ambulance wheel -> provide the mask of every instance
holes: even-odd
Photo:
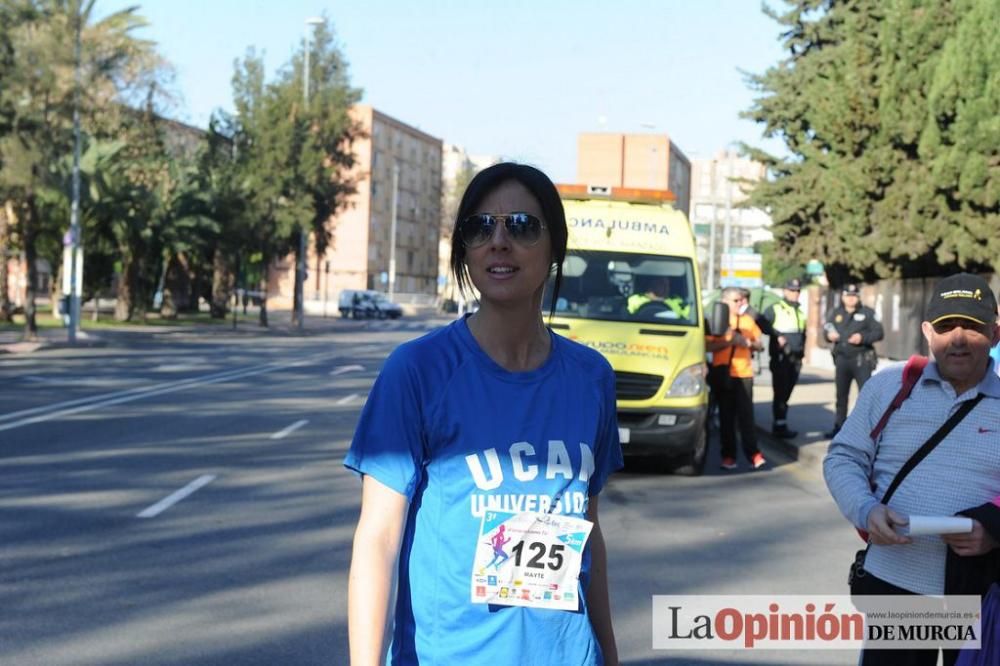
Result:
[[[705,466],[707,454],[707,432],[702,428],[695,442],[694,449],[689,453],[674,460],[673,467],[673,472],[678,475],[687,476],[699,476],[703,473]]]

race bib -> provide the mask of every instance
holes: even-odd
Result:
[[[575,611],[579,609],[579,580],[583,550],[593,525],[590,521],[569,516],[527,512],[517,513],[485,511],[482,518],[471,579],[471,602]]]

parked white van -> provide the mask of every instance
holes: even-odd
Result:
[[[338,309],[342,317],[350,316],[355,319],[365,318],[396,319],[402,316],[402,307],[388,300],[384,293],[372,290],[344,290],[340,292],[338,303]]]

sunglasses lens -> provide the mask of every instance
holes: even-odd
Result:
[[[468,247],[477,247],[483,245],[492,238],[496,226],[499,221],[503,221],[508,235],[512,240],[523,245],[531,245],[537,242],[540,238],[543,225],[537,217],[526,213],[515,213],[508,215],[492,215],[483,213],[467,217],[460,225],[459,231],[462,242]]]
[[[464,220],[460,226],[460,236],[464,244],[468,247],[476,247],[481,245],[488,241],[492,236],[495,225],[495,221],[491,216],[484,214],[480,214],[470,216]]]
[[[535,216],[525,213],[514,213],[508,217],[507,228],[511,236],[515,241],[526,244],[532,244],[538,241],[541,235],[542,226],[540,220]]]

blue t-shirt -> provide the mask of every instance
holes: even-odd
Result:
[[[405,495],[411,501],[399,561],[399,587],[391,652],[393,664],[487,664],[491,666],[537,664],[600,664],[603,660],[587,613],[585,591],[589,580],[590,548],[584,549],[578,612],[473,604],[470,600],[470,580],[483,510],[554,512],[584,518],[589,496],[598,495],[609,475],[623,465],[618,436],[613,372],[605,359],[595,351],[551,333],[551,353],[539,369],[515,373],[503,369],[481,350],[463,319],[397,348],[388,358],[363,409],[345,465]]]

